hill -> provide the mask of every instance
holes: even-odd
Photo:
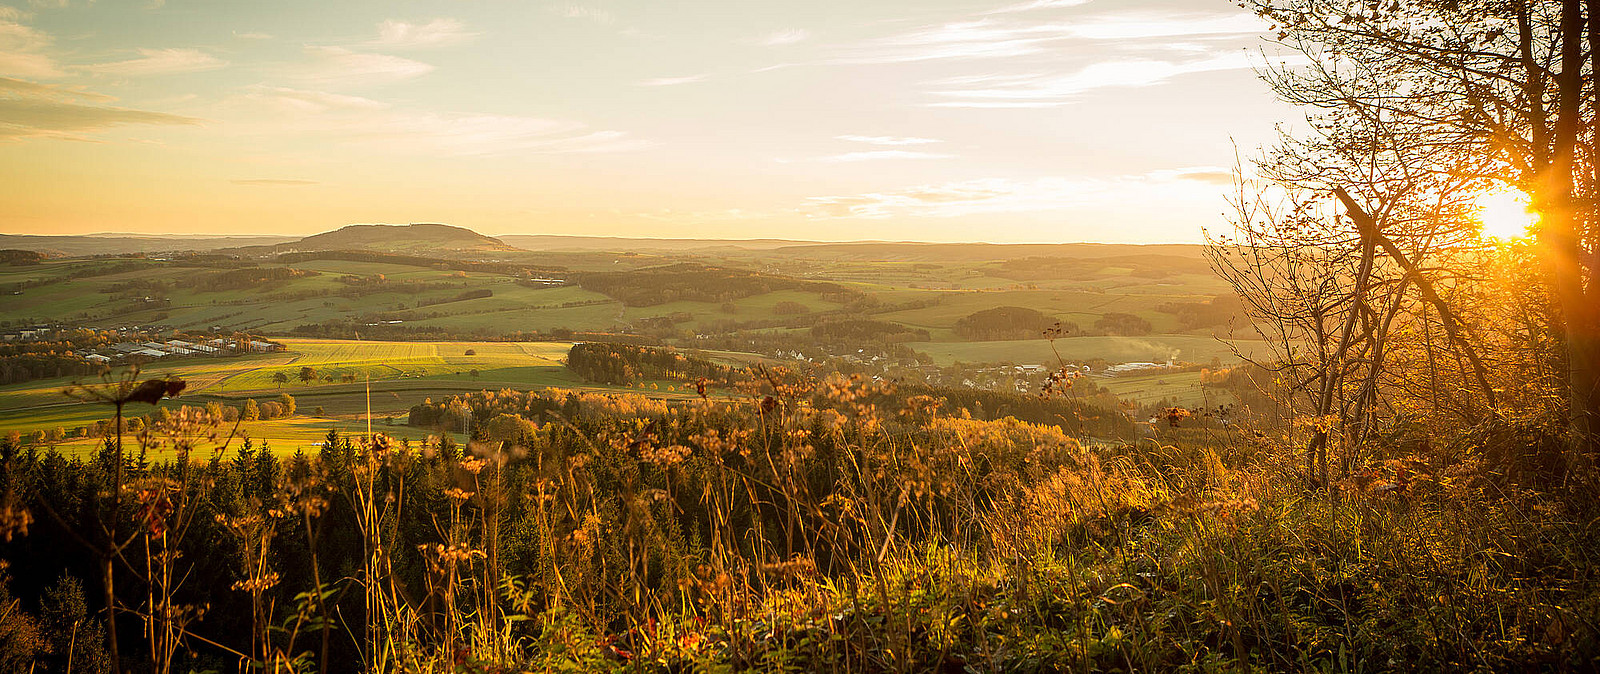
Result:
[[[469,229],[444,224],[421,223],[405,225],[366,224],[349,225],[336,230],[273,246],[274,253],[325,250],[365,250],[412,253],[421,252],[520,252],[518,248],[508,245],[502,240],[482,235]]]
[[[825,260],[921,261],[938,262],[976,262],[1010,260],[1029,257],[1086,258],[1141,257],[1159,255],[1198,258],[1203,256],[1204,246],[1197,244],[1109,244],[1085,243],[1039,244],[881,242],[849,242],[805,244],[778,248],[770,252],[779,256]]]
[[[224,248],[247,246],[269,246],[295,239],[287,236],[195,236],[169,235],[104,235],[98,234],[61,236],[0,234],[0,249],[16,249],[40,252],[54,256],[73,257],[79,256],[198,251],[209,251]]]
[[[561,252],[641,252],[664,253],[682,252],[763,251],[813,243],[807,241],[776,239],[705,239],[602,237],[598,236],[530,235],[505,235],[498,238],[508,244],[525,250]]]

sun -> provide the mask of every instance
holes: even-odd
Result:
[[[1479,213],[1478,219],[1481,224],[1480,234],[1484,239],[1508,240],[1528,237],[1530,228],[1538,222],[1538,216],[1530,210],[1527,196],[1518,190],[1503,188],[1482,193],[1474,200]]]

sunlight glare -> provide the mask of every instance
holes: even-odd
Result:
[[[1486,239],[1507,240],[1528,237],[1530,228],[1538,221],[1538,216],[1530,210],[1527,196],[1520,191],[1512,189],[1500,189],[1482,193],[1475,200],[1481,225],[1481,236]]]

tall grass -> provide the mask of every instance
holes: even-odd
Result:
[[[1471,453],[1378,462],[1336,492],[1306,492],[1291,453],[1260,437],[1202,435],[1185,445],[1084,446],[1053,427],[965,418],[928,396],[899,397],[883,383],[837,377],[820,381],[775,376],[748,388],[746,401],[667,404],[629,396],[545,400],[554,420],[512,439],[421,443],[331,435],[321,454],[280,461],[249,447],[205,460],[193,441],[174,453],[159,442],[161,428],[140,436],[142,460],[126,466],[131,507],[119,513],[147,553],[142,571],[123,556],[118,610],[144,620],[141,671],[585,671],[1297,671],[1590,669],[1600,654],[1593,509],[1583,497],[1529,491],[1482,469]],[[77,526],[68,505],[75,483],[107,484],[109,466],[8,449],[3,458],[8,482],[36,509],[68,514],[39,523],[3,550],[18,572],[57,561],[20,554],[56,528]],[[494,395],[456,400],[491,420]],[[212,422],[194,409],[174,417],[199,429]]]

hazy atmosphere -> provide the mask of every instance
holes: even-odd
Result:
[[[1197,242],[1200,227],[1215,224],[1236,155],[1271,139],[1274,124],[1299,117],[1261,87],[1251,68],[1279,54],[1260,39],[1264,23],[1231,3],[1190,0],[1089,0],[756,3],[748,2],[234,2],[58,1],[0,6],[0,225],[10,233],[312,233],[355,222],[447,222],[489,233],[849,240]]]
[[[499,1],[0,0],[0,135],[0,674],[788,674],[1600,672],[1600,0]]]

